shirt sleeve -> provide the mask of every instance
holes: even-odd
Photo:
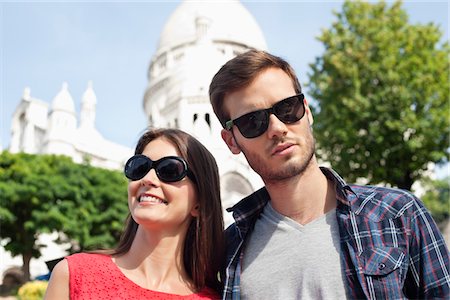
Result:
[[[408,270],[405,281],[404,292],[408,298],[423,299],[450,299],[450,281],[449,252],[442,235],[431,215],[420,200],[416,198],[413,209],[414,212],[411,218],[411,230],[409,256],[410,261]]]

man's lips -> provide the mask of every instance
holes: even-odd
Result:
[[[283,153],[284,151],[288,149],[294,145],[293,143],[282,143],[284,144],[280,144],[274,147],[271,152],[271,155],[275,155]]]
[[[144,193],[139,196],[137,200],[138,200],[139,203],[159,204],[163,204],[168,205],[168,202],[165,200],[161,198],[151,194],[148,194]]]

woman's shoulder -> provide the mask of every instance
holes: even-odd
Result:
[[[103,260],[110,260],[112,256],[108,255],[99,253],[89,253],[79,252],[81,253],[77,253],[64,257],[68,260],[75,261],[89,261],[96,260],[94,261]]]
[[[70,272],[81,267],[85,268],[90,265],[98,265],[103,261],[106,263],[111,260],[110,256],[101,254],[89,253],[78,253],[69,255],[60,260],[51,271],[53,277],[63,278],[68,280]]]
[[[59,261],[52,270],[51,275],[44,299],[69,299],[69,273],[68,262],[64,259]]]
[[[98,260],[99,259],[108,259],[112,256],[106,254],[100,253],[93,253],[85,252],[81,252],[79,253],[75,253],[65,257],[67,258],[65,259],[77,259],[81,260],[85,259],[89,260],[94,259]]]
[[[81,268],[85,270],[89,270],[89,272],[93,272],[94,270],[103,269],[110,269],[113,263],[110,255],[107,255],[95,253],[75,253],[64,258],[68,261],[67,262],[70,270],[72,271],[78,270]]]

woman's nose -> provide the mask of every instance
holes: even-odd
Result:
[[[141,184],[147,186],[158,186],[160,182],[154,169],[151,169],[141,180]]]

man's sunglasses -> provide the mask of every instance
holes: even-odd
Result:
[[[164,182],[174,182],[182,180],[186,175],[195,182],[195,178],[191,171],[188,168],[187,164],[183,158],[175,156],[170,156],[164,157],[156,161],[154,161],[144,155],[139,154],[131,157],[126,163],[124,169],[125,176],[130,180],[134,181],[142,179],[151,169],[155,169],[156,174],[159,179]]]
[[[269,123],[269,118],[270,114],[274,114],[279,120],[286,124],[294,123],[300,120],[305,115],[304,96],[301,92],[300,94],[281,100],[269,108],[255,111],[245,114],[233,120],[230,120],[225,123],[226,130],[231,130],[234,124],[236,125],[242,135],[247,138],[254,138],[260,136],[267,130]]]

